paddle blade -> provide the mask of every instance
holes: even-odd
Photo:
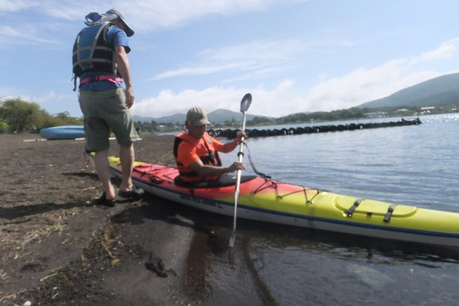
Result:
[[[236,236],[236,231],[234,228],[229,239],[229,245],[228,243],[229,248],[232,248],[234,245],[235,240]]]
[[[241,102],[240,111],[243,113],[245,113],[248,109],[249,108],[252,101],[252,97],[250,93],[248,93],[242,98]]]

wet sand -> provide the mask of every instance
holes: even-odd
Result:
[[[34,305],[184,305],[192,302],[190,288],[197,289],[187,285],[186,269],[189,262],[190,244],[194,244],[198,252],[204,252],[209,256],[206,230],[196,226],[199,221],[200,213],[150,195],[138,202],[118,204],[113,208],[97,206],[92,202],[101,195],[101,187],[93,168],[85,166],[84,149],[84,140],[66,140],[42,141],[39,135],[29,134],[0,135],[2,174],[0,216],[1,239],[0,252],[2,263],[0,270],[0,305],[22,305],[29,300]],[[143,140],[136,144],[136,159],[162,164],[173,165],[172,148],[173,136],[142,135]],[[113,155],[118,155],[118,145],[113,140],[111,150]],[[116,186],[120,182],[114,179]]]

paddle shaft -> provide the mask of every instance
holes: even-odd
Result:
[[[229,247],[233,247],[235,239],[236,233],[237,208],[238,203],[238,199],[240,191],[240,187],[241,175],[242,174],[241,170],[237,170],[236,184],[235,195],[234,203],[233,222],[233,227],[229,242]],[[239,145],[238,162],[242,162],[243,156],[243,145],[244,137],[241,137],[241,140]],[[245,131],[246,117],[246,113],[244,110],[243,115],[243,122],[242,131]]]
[[[233,227],[231,235],[229,241],[229,248],[233,247],[236,235],[236,230],[237,210],[238,200],[240,189],[241,174],[241,170],[237,170],[237,175],[235,193],[233,221]],[[250,106],[252,99],[251,93],[247,93],[241,101],[240,109],[243,114],[243,119],[242,132],[246,131],[245,130],[246,122],[246,112]],[[241,137],[239,147],[240,145],[238,156],[238,162],[241,163],[243,156],[243,147],[244,137]]]

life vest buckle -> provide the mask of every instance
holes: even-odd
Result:
[[[93,82],[100,81],[101,79],[99,75],[91,75],[86,78],[87,80],[88,78],[87,82]]]

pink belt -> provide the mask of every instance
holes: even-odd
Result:
[[[113,78],[113,75],[93,75],[85,78],[80,81],[80,84],[83,84],[88,82],[101,81],[106,80],[114,83],[118,83],[122,81],[124,79],[117,77],[118,78]]]

